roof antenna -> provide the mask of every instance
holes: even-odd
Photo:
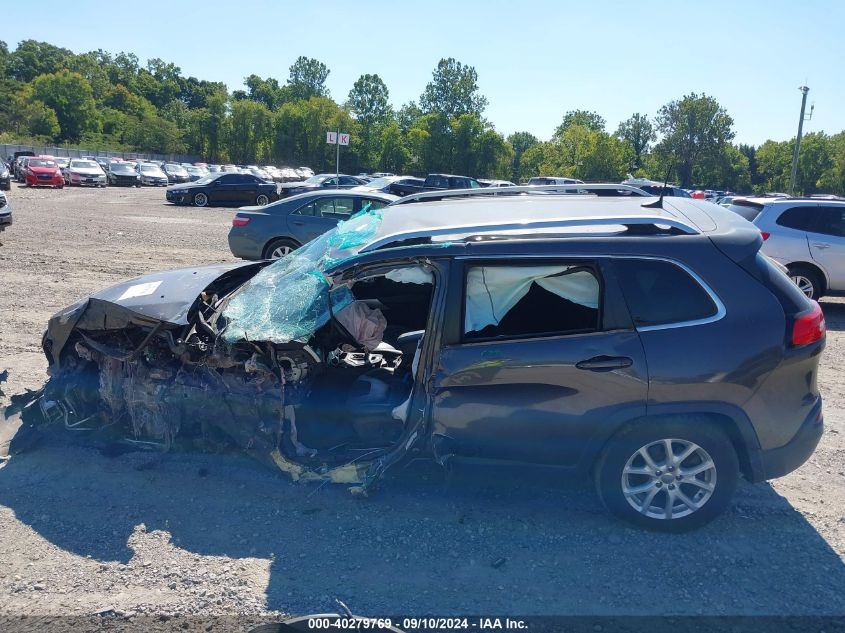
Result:
[[[668,166],[667,165],[667,170],[658,200],[652,203],[644,204],[640,205],[645,208],[658,208],[663,209],[662,205],[664,196],[668,182],[669,177],[671,172],[671,160]]]

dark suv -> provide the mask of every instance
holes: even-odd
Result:
[[[555,188],[517,187],[515,196],[487,195],[488,189],[422,195],[356,216],[275,262],[233,263],[146,275],[102,291],[52,317],[43,341],[51,372],[34,425],[51,422],[169,446],[225,436],[300,481],[332,481],[364,493],[393,464],[426,455],[444,466],[454,460],[495,460],[590,471],[604,504],[616,515],[650,528],[679,531],[701,526],[727,508],[740,475],[754,482],[785,475],[811,455],[822,434],[822,402],[815,382],[826,333],[822,313],[760,250],[762,239],[756,227],[724,208],[688,198],[656,199],[623,184],[579,186],[589,192],[621,191],[629,195],[554,195]]]

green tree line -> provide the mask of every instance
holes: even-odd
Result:
[[[41,41],[22,40],[13,51],[0,40],[0,142],[74,145],[117,150],[196,155],[215,163],[308,165],[321,171],[334,168],[334,147],[325,143],[325,131],[338,129],[351,135],[351,144],[340,153],[343,171],[386,171],[421,174],[438,171],[522,181],[535,175],[568,176],[590,181],[619,181],[629,174],[661,180],[667,177],[681,185],[747,191],[787,190],[795,140],[767,141],[758,147],[734,143],[734,121],[712,96],[692,93],[669,103],[652,115],[636,112],[610,133],[605,120],[597,111],[568,110],[550,139],[542,141],[526,131],[503,136],[484,115],[488,100],[479,92],[477,70],[452,58],[440,60],[418,99],[394,109],[386,83],[376,73],[359,76],[342,102],[332,98],[326,86],[330,68],[316,59],[300,57],[290,66],[287,80],[251,75],[245,78],[243,88],[230,91],[225,84],[184,75],[178,66],[156,58],[143,65],[133,53],[113,54],[100,50],[79,54]],[[803,138],[796,189],[803,194],[822,192],[845,194],[845,131],[834,135],[814,131]]]

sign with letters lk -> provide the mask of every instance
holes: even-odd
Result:
[[[332,144],[349,145],[349,133],[327,132],[326,141],[328,144]]]

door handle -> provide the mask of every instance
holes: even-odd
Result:
[[[628,367],[633,364],[633,360],[628,357],[614,357],[602,355],[587,359],[576,363],[576,368],[586,370],[605,370],[620,369]]]
[[[819,249],[825,249],[830,247],[830,244],[817,242],[818,243],[813,243],[813,246]]]
[[[293,224],[297,226],[304,226],[305,223],[301,221],[292,221]]]

